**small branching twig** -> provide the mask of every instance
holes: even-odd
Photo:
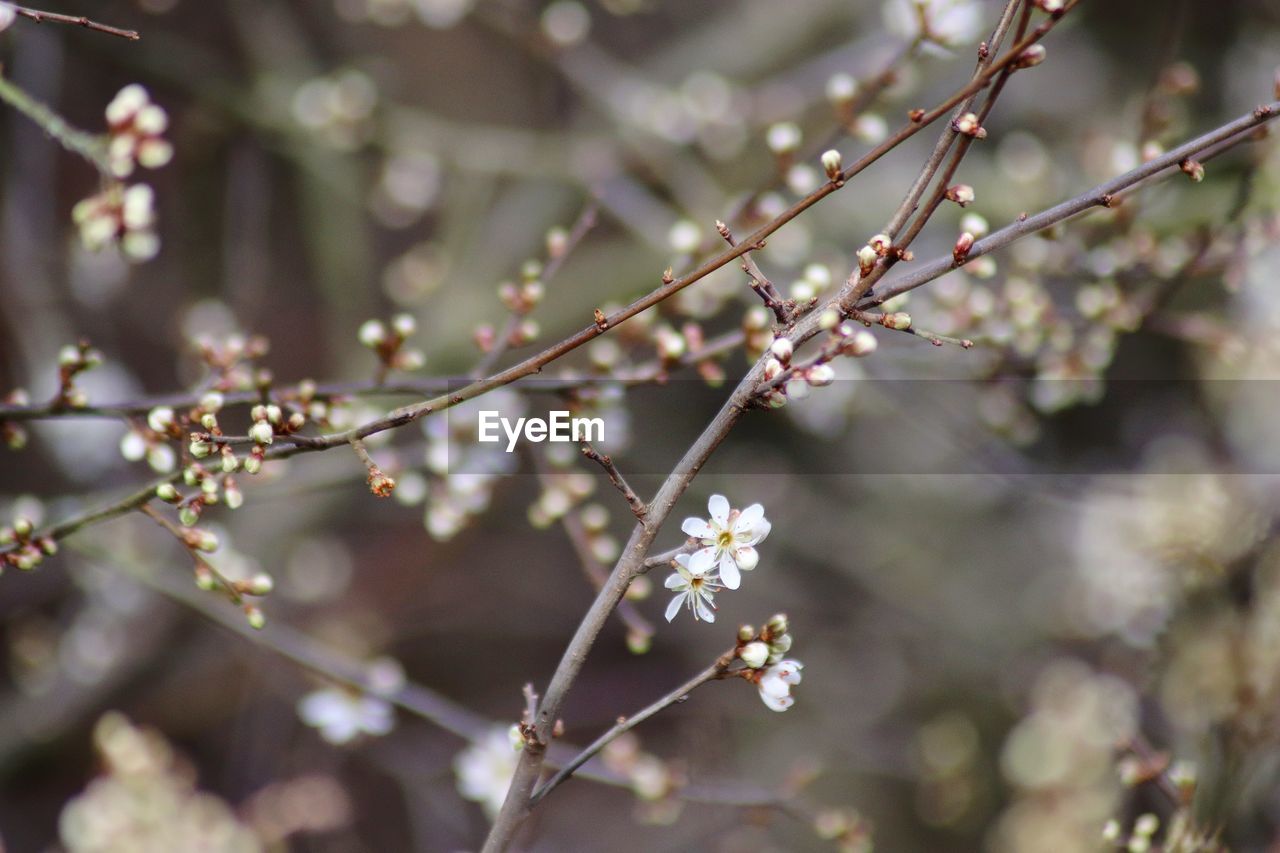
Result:
[[[390,496],[395,489],[396,483],[394,479],[384,473],[371,457],[366,448],[363,441],[359,439],[351,439],[349,443],[356,455],[366,467],[367,473],[367,482],[372,493],[377,497],[384,498]]]
[[[611,481],[627,502],[633,514],[643,523],[649,509],[628,484],[610,456],[606,454],[600,454],[589,442],[582,442],[581,453],[587,458],[597,463],[605,470]]]
[[[761,271],[749,252],[744,252],[741,256],[741,268],[749,276],[751,289],[761,298],[765,306],[773,312],[779,324],[784,326],[789,323],[792,315],[792,309],[781,296],[776,287]],[[730,247],[738,246],[729,227],[722,221],[716,221],[716,227],[718,232]],[[753,248],[763,248],[762,242]]]

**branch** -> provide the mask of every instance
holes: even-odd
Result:
[[[613,726],[561,767],[558,772],[531,795],[529,807],[533,807],[552,791],[571,776],[579,768],[614,740],[669,706],[683,701],[695,689],[705,683],[723,677],[735,651],[731,649],[711,666],[696,675],[675,689],[630,717],[623,717]]]
[[[1280,101],[1257,107],[1250,113],[1186,143],[1132,170],[1094,187],[1077,196],[1032,216],[1026,216],[974,243],[962,262],[950,256],[940,258],[917,267],[912,272],[893,281],[871,298],[857,304],[858,309],[874,306],[921,286],[961,266],[966,262],[1001,248],[1025,236],[1042,230],[1096,207],[1114,207],[1120,194],[1163,172],[1180,173],[1179,164],[1198,155],[1219,154],[1227,148],[1248,140],[1252,130],[1280,116]],[[842,295],[842,305],[854,308]]]
[[[45,23],[56,23],[83,27],[90,30],[135,41],[140,40],[140,35],[137,31],[120,28],[100,23],[83,16],[75,16],[44,11],[16,5],[9,3],[0,3],[0,5],[6,6],[19,16],[29,19],[38,24]]]
[[[82,157],[104,174],[111,174],[106,157],[106,147],[101,137],[76,128],[47,106],[32,97],[0,73],[0,99],[31,120],[65,149]]]
[[[587,458],[597,463],[604,469],[612,483],[622,495],[630,507],[633,514],[643,523],[647,512],[647,507],[629,485],[609,455],[602,455],[588,442],[582,442],[581,453]]]

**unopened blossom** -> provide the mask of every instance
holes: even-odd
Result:
[[[697,554],[709,554],[711,559],[718,567],[719,577],[725,587],[736,590],[740,584],[740,572],[755,569],[759,559],[755,546],[766,538],[772,526],[765,518],[762,504],[754,504],[741,511],[731,508],[727,499],[721,495],[712,495],[708,503],[710,519],[687,518],[682,525],[683,532],[699,541],[703,547]]]
[[[758,687],[762,701],[773,711],[786,711],[794,702],[794,698],[790,695],[791,687],[800,683],[803,664],[794,660],[782,660],[765,669],[758,683]]]
[[[456,756],[453,764],[459,791],[463,797],[479,803],[490,818],[494,818],[501,808],[517,766],[520,742],[511,736],[511,727],[498,727],[493,728]]]
[[[153,169],[166,165],[173,157],[173,147],[162,135],[168,127],[168,115],[162,108],[152,102],[145,88],[137,84],[131,84],[120,91],[106,108],[109,137],[107,153],[110,168],[113,174],[122,178],[131,175],[137,165]]]
[[[136,184],[125,189],[118,185],[109,187],[103,192],[78,202],[73,209],[72,217],[79,229],[82,242],[89,251],[96,251],[117,242],[126,257],[135,261],[147,261],[159,252],[159,240],[155,233],[154,192],[146,184]]]
[[[392,706],[383,699],[339,688],[326,688],[307,694],[298,702],[297,709],[299,716],[306,725],[319,729],[321,736],[328,742],[339,745],[349,743],[361,734],[380,736],[389,733],[395,725]]]
[[[715,571],[714,554],[710,549],[704,549],[692,554],[680,554],[675,557],[677,571],[668,577],[665,583],[666,588],[676,593],[668,606],[665,614],[667,621],[671,622],[682,607],[687,607],[693,612],[695,620],[714,622],[715,616],[714,593],[722,588]]]

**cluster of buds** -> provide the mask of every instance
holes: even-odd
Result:
[[[520,283],[504,282],[499,285],[498,292],[499,297],[505,307],[514,314],[524,315],[533,310],[545,297],[545,288],[541,278],[544,269],[539,261],[530,259],[523,264]]]
[[[262,335],[247,336],[233,333],[220,342],[206,336],[197,337],[191,344],[201,360],[215,376],[212,385],[215,391],[251,390],[255,388],[260,391],[266,390],[271,385],[271,373],[265,370],[253,371],[251,362],[266,355],[270,348],[269,341]]]
[[[75,376],[101,365],[103,360],[101,353],[92,347],[87,340],[82,340],[74,345],[66,345],[60,350],[58,359],[59,367],[59,388],[53,404],[57,407],[82,408],[88,405],[87,394],[75,385]]]
[[[25,447],[29,437],[27,431],[18,422],[0,420],[0,438],[9,449],[16,451]],[[11,406],[22,407],[30,405],[30,397],[25,389],[17,388],[0,398],[0,403]]]
[[[152,102],[145,88],[137,84],[131,84],[122,89],[108,105],[105,112],[108,129],[107,157],[110,170],[118,179],[128,177],[138,165],[150,169],[160,168],[171,161],[174,147],[162,136],[168,126],[168,116],[162,108]]]
[[[980,121],[977,115],[971,112],[962,115],[953,121],[952,125],[952,129],[961,135],[976,139],[985,139],[987,135],[987,131],[981,126]]]
[[[138,461],[145,458],[152,469],[158,473],[167,473],[173,470],[178,459],[169,440],[183,437],[174,409],[168,406],[158,406],[149,412],[144,425],[135,423],[121,439],[120,447],[121,455],[128,461]]]
[[[147,184],[136,184],[126,188],[120,184],[113,184],[101,192],[77,203],[72,210],[72,218],[79,230],[82,243],[91,251],[98,251],[110,245],[118,244],[125,257],[138,263],[155,257],[161,247],[155,231],[154,191]]]
[[[388,325],[377,319],[371,319],[362,324],[358,332],[359,342],[376,353],[384,369],[411,371],[421,368],[425,362],[425,357],[421,350],[403,347],[405,340],[416,332],[416,321],[411,314],[401,313],[394,316]]]
[[[48,536],[36,536],[34,523],[29,519],[21,516],[14,519],[11,525],[0,528],[0,568],[6,565],[25,571],[35,570],[45,557],[54,555],[58,550],[56,541]]]
[[[742,677],[756,685],[765,705],[774,711],[784,711],[794,704],[794,698],[790,695],[791,687],[800,683],[803,664],[785,657],[793,645],[786,614],[775,614],[759,632],[750,625],[740,626],[734,654],[746,667],[739,671]]]

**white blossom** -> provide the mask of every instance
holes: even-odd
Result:
[[[785,711],[794,703],[794,699],[790,694],[791,686],[801,683],[803,664],[794,660],[782,660],[764,670],[758,683],[758,687],[762,701],[773,711]]]
[[[759,559],[755,546],[766,538],[772,526],[765,518],[762,504],[754,504],[741,511],[732,509],[726,497],[717,494],[710,497],[708,504],[710,519],[688,518],[682,524],[682,531],[701,542],[703,548],[698,554],[709,553],[713,561],[718,564],[719,577],[725,587],[736,590],[740,584],[740,572],[755,569]]]
[[[919,35],[922,16],[926,26],[926,35],[935,43],[947,46],[970,43],[980,37],[984,21],[981,4],[975,0],[887,0],[883,7],[883,12],[886,28],[893,34],[905,39],[914,39]]]
[[[665,615],[668,622],[672,621],[683,605],[693,612],[695,620],[714,622],[714,593],[721,589],[714,565],[714,554],[709,548],[691,554],[680,554],[675,557],[677,571],[668,577],[665,583],[666,588],[676,593],[668,606]]]
[[[518,762],[519,742],[511,736],[511,727],[498,727],[494,728],[456,756],[453,764],[459,791],[464,798],[480,803],[490,820],[496,816],[504,801]]]
[[[394,725],[393,708],[385,700],[339,688],[325,688],[308,694],[298,701],[297,709],[299,716],[305,724],[318,729],[325,740],[331,743],[340,745],[350,742],[363,733],[375,736],[385,735],[391,731]]]

